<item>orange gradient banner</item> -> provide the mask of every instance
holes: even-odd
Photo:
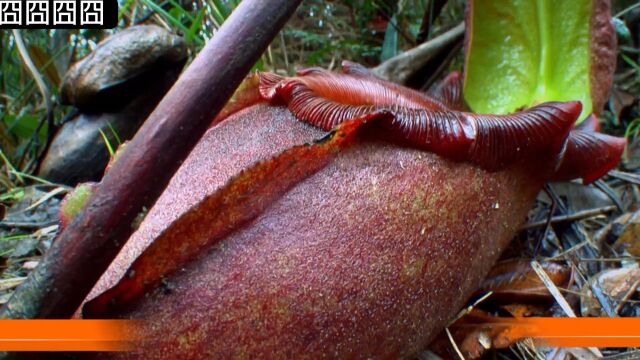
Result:
[[[537,346],[560,347],[640,347],[640,318],[513,318],[499,318],[488,323],[471,325],[469,326],[492,327],[505,327],[501,335],[513,340],[532,338]]]
[[[130,351],[135,349],[138,342],[142,340],[142,322],[125,320],[0,320],[0,351]]]
[[[144,339],[144,322],[123,320],[0,320],[0,351],[131,351],[136,349],[139,342],[152,339]],[[513,340],[532,338],[536,345],[554,347],[640,347],[640,318],[498,318],[481,323],[461,325],[484,328],[504,328],[500,332],[503,337]]]

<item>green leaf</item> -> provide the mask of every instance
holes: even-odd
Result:
[[[6,126],[8,131],[9,132],[18,138],[23,140],[27,140],[31,138],[39,125],[40,117],[33,115],[16,116],[7,114],[2,119]],[[47,127],[46,124],[41,127],[39,134],[39,141],[45,141],[47,134]]]
[[[122,18],[129,8],[130,7],[133,0],[126,0],[125,2],[120,9],[118,13],[118,22],[119,24],[122,19]]]
[[[99,130],[99,132],[107,149],[110,156],[111,158],[114,154],[114,150],[109,140],[105,134],[102,130]]]
[[[25,194],[24,189],[22,188],[14,188],[5,193],[1,194],[0,195],[0,202],[16,202],[22,200]]]
[[[398,34],[396,26],[396,15],[393,15],[387,26],[381,52],[381,63],[397,55],[398,53]]]
[[[216,12],[225,20],[227,19],[231,12],[224,3],[223,1],[219,0],[212,0],[212,2]]]
[[[626,25],[625,22],[618,18],[613,18],[612,21],[617,34],[618,38],[624,42],[629,42],[632,40],[632,36],[630,31]]]
[[[201,8],[203,9],[200,9],[195,19],[192,20],[192,23],[187,34],[186,35],[186,40],[187,44],[191,44],[191,43],[196,36],[198,32],[202,29],[203,22],[203,18],[205,14],[205,8]]]
[[[81,183],[74,188],[64,199],[61,205],[60,212],[61,220],[66,224],[70,223],[75,216],[81,211],[94,191],[94,183]]]
[[[155,3],[151,0],[141,0],[144,4],[160,15],[165,19],[172,25],[179,29],[179,30],[185,34],[189,32],[189,29],[174,15],[172,13],[185,13],[184,9],[175,7],[172,9],[171,13],[165,10],[160,6]],[[196,37],[193,39],[197,45],[204,45],[204,40],[200,38]]]
[[[464,98],[474,112],[500,114],[509,113],[547,101],[565,101],[580,100],[584,106],[579,122],[592,112],[590,68],[590,22],[593,4],[593,0],[537,0],[476,0],[471,2],[468,23],[469,38],[465,70]]]
[[[264,71],[264,63],[261,57],[254,65],[251,70],[252,73],[256,71]]]
[[[209,4],[211,7],[211,13],[217,25],[217,26],[221,26],[224,22],[230,15],[232,10],[228,8],[226,4],[221,0],[210,0]],[[233,3],[229,3],[234,9],[237,4]]]
[[[190,12],[186,11],[179,3],[174,0],[170,0],[167,2],[173,6],[172,13],[173,13],[174,9],[179,15],[184,17],[188,19],[189,21],[193,21],[195,17],[191,16]]]
[[[181,21],[182,16],[183,18],[183,13],[184,13],[180,8],[174,7],[167,12],[171,15],[172,18],[176,19],[176,21]]]

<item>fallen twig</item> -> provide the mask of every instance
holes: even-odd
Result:
[[[584,210],[570,214],[555,216],[551,218],[550,223],[553,224],[569,222],[581,220],[593,217],[610,213],[617,210],[617,206],[611,205],[597,208]],[[520,230],[525,230],[540,227],[546,225],[548,221],[546,219],[544,220],[528,223],[522,226]]]
[[[16,287],[22,283],[26,278],[27,277],[15,277],[17,278],[4,279],[0,279],[0,291],[8,290]]]
[[[465,27],[463,22],[448,31],[437,37],[410,50],[396,56],[388,60],[376,67],[372,70],[376,75],[387,80],[403,84],[418,70],[431,59],[456,40],[463,36]]]
[[[446,333],[449,340],[456,353],[461,360],[465,360],[465,359],[459,348],[456,343],[448,327],[446,328],[445,329]]]
[[[639,285],[640,285],[640,279],[637,279],[631,286],[618,305],[616,306],[615,311],[616,314],[619,314],[623,306],[630,300],[633,295],[637,290]]]
[[[632,183],[638,185],[640,185],[640,175],[621,171],[616,170],[612,170],[607,174],[615,178]]]
[[[36,222],[22,222],[2,221],[0,224],[0,228],[16,228],[28,230],[40,229],[46,227],[58,224],[58,221]]]

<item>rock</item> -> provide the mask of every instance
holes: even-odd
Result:
[[[73,186],[79,182],[100,180],[109,159],[109,152],[102,135],[106,136],[114,149],[118,146],[114,131],[122,141],[130,139],[176,80],[187,58],[186,45],[181,38],[155,25],[144,25],[131,27],[103,40],[93,52],[72,66],[65,76],[61,88],[61,103],[74,105],[80,112],[58,130],[38,170],[38,175],[48,180]]]
[[[139,93],[149,88],[149,82],[158,74],[170,69],[183,66],[187,58],[187,52],[186,45],[182,38],[164,29],[154,25],[142,25],[128,28],[109,37],[102,41],[93,52],[72,66],[63,78],[60,94],[62,104],[71,104],[85,112],[112,112],[123,107]]]
[[[151,90],[138,97],[118,112],[110,112],[92,114],[86,113],[80,113],[61,127],[53,139],[48,151],[39,168],[38,175],[50,181],[65,184],[72,186],[80,182],[100,180],[111,155],[100,132],[104,134],[115,151],[118,144],[114,131],[122,141],[128,140],[132,137],[178,76],[179,68],[161,76],[149,86]]]

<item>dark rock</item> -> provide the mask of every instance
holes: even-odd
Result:
[[[107,146],[100,132],[104,134],[115,151],[118,145],[114,132],[124,141],[131,138],[176,79],[180,69],[167,72],[148,84],[149,90],[136,98],[126,106],[118,112],[90,114],[86,113],[80,113],[62,126],[54,137],[47,153],[40,166],[38,176],[53,182],[65,184],[72,186],[80,182],[100,180],[110,157]]]
[[[113,112],[122,108],[138,94],[148,88],[148,81],[167,69],[183,66],[187,58],[187,48],[183,39],[158,26],[152,25],[143,25],[131,27],[103,40],[92,53],[73,65],[65,75],[61,87],[60,96],[62,104],[71,104],[85,112]]]
[[[79,182],[100,180],[109,159],[108,148],[102,136],[104,134],[114,149],[118,146],[114,131],[122,141],[130,139],[176,80],[187,59],[186,45],[181,38],[156,25],[144,25],[131,27],[103,40],[93,52],[70,68],[63,80],[60,94],[62,102],[76,106],[75,114],[69,114],[70,119],[57,132],[39,168],[38,175],[48,180],[73,186]]]

